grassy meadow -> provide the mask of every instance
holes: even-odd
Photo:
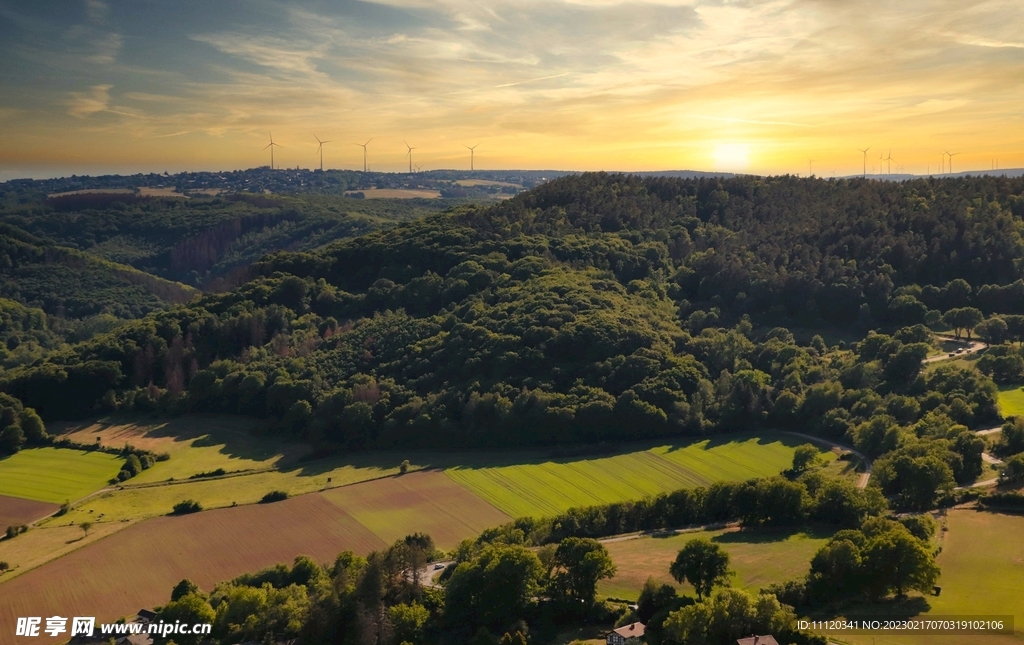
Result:
[[[171,459],[157,463],[131,480],[131,485],[161,481],[186,479],[193,475],[222,469],[229,472],[271,469],[293,463],[308,452],[309,447],[303,444],[285,443],[278,440],[254,436],[251,432],[259,427],[259,420],[227,415],[190,415],[171,420],[149,420],[142,417],[114,417],[94,422],[58,425],[53,431],[76,442],[120,448],[127,444],[156,453],[167,453]]]
[[[510,465],[487,466],[469,465],[447,468],[446,475],[513,517],[553,515],[574,507],[594,505],[641,498],[663,492],[709,484],[716,481],[744,479],[777,474],[790,466],[795,447],[806,442],[799,438],[780,433],[767,433],[759,437],[726,437],[670,446],[661,446],[612,456],[534,461]],[[822,451],[823,459],[835,459],[833,452]]]
[[[73,502],[103,488],[120,470],[125,460],[106,453],[47,447],[22,450],[12,456],[0,459],[0,495],[58,504],[69,500]]]
[[[669,566],[686,543],[696,538],[706,538],[723,547],[730,554],[730,566],[736,573],[732,580],[733,586],[756,592],[763,586],[802,576],[809,570],[811,559],[816,551],[827,542],[828,534],[813,532],[782,532],[767,530],[750,530],[725,529],[713,531],[690,532],[662,537],[646,537],[604,542],[618,570],[613,578],[601,581],[598,591],[602,595],[632,600],[636,599],[648,577],[652,577],[660,584],[671,584],[682,593],[693,595],[694,591],[689,584],[678,585],[669,574]]]
[[[999,388],[998,397],[998,403],[1001,414],[1005,417],[1009,416],[1024,415],[1024,387],[1010,385],[1012,386],[1003,386]]]

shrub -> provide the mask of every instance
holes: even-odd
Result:
[[[8,562],[4,561],[0,561],[0,573],[4,572],[10,569],[10,566]]]
[[[411,465],[408,459],[406,459],[401,463],[400,468],[400,474],[404,474],[403,475],[407,473]]]
[[[185,500],[174,505],[172,515],[181,515],[193,513],[201,511],[202,507],[199,502],[189,499],[191,500]]]
[[[276,490],[270,492],[266,494],[261,498],[260,503],[270,503],[284,500],[288,498],[288,493],[284,491]]]
[[[216,470],[198,473],[191,475],[188,479],[196,479],[222,476],[226,474],[225,469],[221,468],[216,469]]]

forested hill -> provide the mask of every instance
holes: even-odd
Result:
[[[268,252],[283,250],[307,250],[343,238],[358,235],[389,225],[449,208],[451,202],[440,200],[359,200],[342,197],[309,195],[293,196],[238,194],[215,198],[199,195],[191,199],[140,196],[132,193],[86,193],[70,194],[0,210],[0,221],[53,245],[72,248],[112,262],[126,264],[153,275],[207,289],[215,287]]]
[[[550,263],[610,270],[623,286],[635,279],[651,280],[680,306],[682,314],[715,308],[728,317],[750,314],[760,322],[847,325],[859,318],[862,327],[875,323],[923,323],[927,310],[975,305],[989,312],[1024,313],[1024,222],[1024,179],[978,178],[897,183],[854,180],[826,181],[788,177],[685,180],[593,175],[556,180],[498,206],[441,217],[334,246],[319,255],[282,255],[264,265],[264,272],[282,271],[320,278],[347,290],[364,290],[379,278],[404,283],[429,271],[443,275],[469,255],[504,254],[512,261],[535,255]]]
[[[923,372],[922,362],[934,343],[928,325],[942,330],[964,306],[976,305],[991,313],[1020,307],[1021,180],[979,179],[893,184],[783,178],[714,180],[648,179],[594,174],[558,180],[491,208],[465,207],[330,245],[315,253],[278,253],[256,266],[264,275],[238,288],[154,314],[0,376],[0,388],[50,420],[115,409],[228,412],[263,417],[269,430],[320,444],[325,448],[500,446],[607,441],[774,426],[793,427],[852,442],[873,455],[900,449],[941,468],[936,481],[969,481],[980,465],[980,449],[966,429],[997,420],[994,383],[978,372],[949,366]],[[848,346],[827,343],[819,336],[799,344],[787,327],[841,330],[864,341]]]

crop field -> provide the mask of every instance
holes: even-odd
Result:
[[[485,529],[510,521],[510,517],[437,471],[426,471],[382,479],[353,486],[339,488],[319,494],[325,499],[342,509],[388,544],[413,532],[424,532],[432,537],[439,548],[450,549],[463,539],[477,535]]]
[[[645,537],[604,543],[618,569],[615,577],[599,583],[599,594],[633,600],[637,598],[648,577],[652,577],[660,584],[671,584],[683,593],[695,594],[689,584],[677,585],[669,573],[669,567],[679,551],[690,540],[703,537],[722,546],[730,555],[730,567],[737,572],[732,581],[733,586],[756,592],[763,586],[801,576],[809,570],[811,559],[816,551],[827,542],[828,534],[808,533],[789,533],[764,530],[725,529],[714,531],[691,532],[665,537]]]
[[[99,452],[91,452],[46,447],[22,450],[12,456],[0,460],[0,495],[23,498],[36,501],[61,504],[68,500],[74,501],[102,488],[119,472],[124,461],[117,456]]]
[[[340,509],[319,495],[309,495],[276,503],[217,510],[180,517],[164,517],[138,523],[0,585],[0,625],[13,625],[17,616],[36,615],[95,615],[98,620],[111,620],[138,609],[167,602],[172,587],[185,576],[193,580],[208,592],[215,583],[280,562],[291,562],[296,555],[306,554],[322,562],[332,562],[338,553],[346,549],[365,554],[386,544]]]
[[[1004,386],[999,388],[998,397],[998,402],[1001,414],[1005,417],[1007,416],[1024,415],[1024,388],[1017,386]]]
[[[761,437],[727,441],[705,440],[679,446],[663,446],[613,456],[584,459],[559,460],[500,466],[460,466],[445,470],[448,476],[511,516],[553,515],[574,507],[601,504],[641,498],[663,492],[708,484],[715,481],[734,480],[777,474],[791,465],[794,448],[805,442],[797,437],[780,434],[769,434]],[[832,453],[823,450],[823,455],[827,460]]]
[[[44,517],[58,510],[60,505],[0,495],[0,533],[5,531],[7,527],[25,525]]]
[[[190,415],[169,421],[156,421],[127,418],[113,418],[95,422],[60,426],[53,431],[80,443],[92,444],[98,441],[101,445],[119,448],[127,444],[157,453],[168,453],[171,459],[156,464],[131,480],[132,484],[187,478],[191,475],[223,469],[228,472],[274,468],[291,463],[308,452],[309,448],[303,444],[287,443],[253,436],[250,431],[258,425],[257,421],[236,416],[218,415]]]

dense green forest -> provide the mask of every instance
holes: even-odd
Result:
[[[450,207],[451,203],[444,200],[358,200],[335,196],[293,196],[238,194],[216,197],[198,195],[190,199],[146,197],[133,194],[103,193],[69,194],[0,211],[0,220],[51,245],[76,249],[109,261],[131,266],[151,274],[197,286],[206,285],[252,263],[269,252],[281,250],[308,250],[342,238],[353,236]]]
[[[1020,340],[998,314],[1020,311],[1022,181],[992,178],[894,183],[776,178],[662,179],[595,174],[559,179],[494,207],[462,207],[303,253],[276,253],[253,266],[254,279],[234,290],[157,312],[0,376],[0,388],[51,420],[116,409],[223,412],[262,416],[269,431],[314,442],[323,450],[460,446],[493,447],[603,442],[720,432],[766,426],[793,428],[847,442],[878,459],[876,480],[906,508],[928,507],[957,483],[971,482],[981,471],[982,440],[967,430],[998,421],[995,383],[983,374],[951,365],[925,371],[922,362],[935,343],[929,327],[961,331],[1003,329],[1004,340]],[[791,330],[809,329],[823,333],[799,342]],[[860,342],[824,341],[839,332]]]

